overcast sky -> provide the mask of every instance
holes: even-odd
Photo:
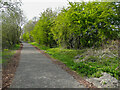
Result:
[[[39,14],[45,10],[47,9],[45,8],[53,8],[51,9],[56,10],[54,9],[59,7],[62,8],[63,6],[66,7],[68,6],[68,1],[66,0],[22,0],[23,5],[22,6],[22,7],[24,14],[28,19],[29,20],[36,16],[39,17]],[[68,0],[73,2],[75,1],[78,2],[76,1],[81,1],[79,0]],[[90,1],[88,0],[83,0],[86,1]]]

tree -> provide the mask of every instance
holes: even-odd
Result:
[[[111,39],[111,40],[116,38],[118,31],[118,27],[117,29],[115,22],[118,20],[115,20],[116,14],[115,3],[109,2],[87,2],[89,3],[81,2],[74,2],[76,3],[69,2],[70,6],[70,7],[67,8],[62,10],[61,13],[60,12],[55,20],[55,24],[53,28],[52,27],[52,32],[54,36],[54,38],[58,43],[59,44],[68,48],[78,48],[78,49],[82,47],[87,47],[98,46],[105,41],[109,39]]]
[[[14,2],[8,1],[10,2],[1,2],[2,6],[1,8],[5,8],[2,10],[2,44],[3,48],[9,48],[13,46],[18,43],[19,43],[20,40],[19,40],[21,33],[21,27],[23,23],[23,17],[22,10],[19,8],[21,4],[21,2]]]
[[[119,31],[118,36],[118,56],[120,59],[120,2],[117,2],[116,5],[117,18],[114,20],[116,20],[116,24],[118,28],[118,33]]]
[[[31,32],[34,28],[35,24],[37,23],[36,19],[32,19],[34,20],[30,20],[24,25],[23,30],[23,39],[26,41],[33,41],[33,36],[32,38]]]
[[[52,47],[54,44],[55,46],[55,42],[53,38],[53,34],[51,32],[51,27],[53,26],[54,22],[54,18],[56,17],[56,13],[54,13],[51,9],[47,8],[49,9],[45,9],[47,10],[42,13],[41,14],[41,15],[38,22],[36,24],[33,31],[31,31],[31,33],[35,41],[41,44],[45,44],[44,45]]]

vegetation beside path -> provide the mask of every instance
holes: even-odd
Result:
[[[95,49],[95,48],[93,49],[87,48],[79,50],[71,49],[64,49],[60,47],[54,48],[50,48],[46,46],[38,44],[39,43],[33,42],[31,42],[29,43],[37,47],[42,50],[46,50],[44,51],[49,54],[51,57],[56,59],[59,60],[65,64],[70,68],[78,73],[82,76],[87,77],[85,76],[90,77],[98,77],[102,76],[102,72],[106,72],[108,73],[117,79],[118,79],[119,74],[118,65],[119,65],[118,62],[117,51],[116,47],[117,49],[116,41],[112,41],[112,43],[110,44],[108,44],[104,46],[106,48],[99,48]],[[76,63],[75,58],[77,56],[80,55],[80,57],[76,60],[78,60]],[[90,54],[93,53],[92,55]],[[109,56],[106,56],[107,55]]]
[[[118,79],[119,79],[118,76],[120,76],[119,67],[120,63],[118,57],[120,58],[120,11],[120,2],[69,2],[68,0],[69,6],[58,11],[54,11],[48,7],[44,12],[40,13],[40,18],[33,18],[32,20],[26,21],[22,11],[21,8],[22,2],[18,0],[17,4],[16,1],[5,1],[1,0],[0,3],[1,7],[0,8],[2,12],[0,15],[2,18],[2,53],[0,53],[0,56],[2,56],[2,60],[0,60],[0,62],[4,67],[8,64],[10,64],[7,70],[3,73],[5,81],[5,83],[10,80],[6,79],[7,75],[8,74],[13,76],[13,74],[15,71],[18,64],[19,57],[20,53],[20,49],[16,57],[14,57],[14,59],[10,61],[10,58],[15,54],[15,50],[19,48],[20,39],[27,42],[33,42],[29,44],[31,44],[36,46],[47,53],[52,57],[59,60],[67,65],[68,67],[77,72],[82,76],[93,77],[100,77],[102,74],[102,72],[106,72],[110,74],[114,77]],[[8,63],[8,62],[12,62],[13,63]],[[6,83],[5,88],[7,85]]]
[[[68,2],[69,6],[65,8],[62,8],[59,12],[53,11],[54,10],[48,8],[43,12],[41,13],[39,18],[36,22],[36,20],[31,20],[26,23],[23,28],[24,34],[23,32],[22,38],[24,41],[29,42],[34,42],[30,44],[37,46],[42,50],[43,50],[54,58],[59,60],[66,64],[68,67],[77,72],[81,75],[83,76],[92,77],[98,77],[102,76],[102,72],[106,72],[110,74],[114,77],[118,79],[119,73],[118,61],[119,61],[118,57],[120,57],[120,52],[118,52],[120,45],[120,27],[119,23],[120,19],[119,9],[120,5],[120,2]]]
[[[2,63],[1,61],[2,65],[2,88],[5,89],[9,88],[9,87],[11,84],[16,71],[17,66],[18,68],[20,53],[22,48],[22,44],[16,44],[16,45],[8,49],[3,49],[2,54]]]
[[[3,49],[2,52],[2,61],[1,59],[0,64],[1,62],[3,66],[7,64],[9,62],[10,62],[11,57],[16,53],[16,49],[17,51],[20,47],[20,44],[16,44],[16,45],[8,49]]]
[[[24,41],[29,42],[34,42],[30,44],[37,46],[42,50],[43,50],[54,58],[59,60],[66,64],[68,67],[77,72],[81,75],[83,76],[92,77],[101,77],[103,72],[106,72],[110,74],[114,77],[118,79],[118,77],[120,74],[118,64],[119,60],[118,57],[120,57],[120,53],[118,52],[120,43],[120,31],[119,26],[120,20],[119,16],[120,3],[118,2],[69,2],[69,7],[63,8],[58,12],[53,11],[53,10],[48,8],[42,13],[37,21],[31,20],[27,23],[25,25],[23,29],[24,33],[22,37]]]

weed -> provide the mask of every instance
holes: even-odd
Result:
[[[117,79],[120,74],[119,70],[118,69],[118,57],[116,57],[111,54],[112,52],[113,51],[108,51],[110,50],[106,48],[105,50],[101,48],[96,49],[94,50],[95,49],[90,49],[88,48],[79,50],[67,49],[63,49],[59,47],[55,48],[51,48],[41,45],[38,44],[34,42],[33,43],[29,43],[36,46],[42,50],[46,50],[45,52],[49,54],[51,57],[59,60],[65,64],[70,68],[78,73],[83,76],[94,77],[98,77],[102,76],[102,72],[106,72],[110,74]],[[76,63],[74,63],[74,57],[78,55],[82,55],[83,56],[79,58],[79,60],[83,60],[83,61]],[[113,57],[109,57],[106,55],[109,55]],[[103,56],[103,52],[105,55],[107,56]],[[116,52],[115,49],[114,52]],[[92,55],[91,53],[92,51]]]
[[[103,71],[97,71],[96,73],[92,74],[92,77],[97,77],[98,78],[102,76]]]
[[[8,49],[3,49],[2,52],[2,60],[0,62],[1,63],[5,65],[6,63],[7,65],[7,63],[11,57],[15,54],[16,50],[19,49],[20,45],[21,44],[16,44],[15,46]]]

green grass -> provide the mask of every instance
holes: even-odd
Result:
[[[38,47],[39,49],[44,50],[50,49],[49,48],[49,47],[42,45],[37,44],[39,43],[33,42],[28,42],[31,44]]]
[[[0,63],[4,64],[5,66],[9,60],[16,52],[16,50],[20,48],[20,44],[16,44],[15,46],[10,48],[11,49],[3,49],[2,52],[2,60],[0,60]]]
[[[75,55],[76,56],[79,52],[79,54],[84,52],[86,50],[74,50],[66,49],[56,48],[52,48],[45,51],[45,52],[49,54],[50,55],[52,55],[50,56],[61,61],[69,67],[72,68],[75,64],[73,60]]]
[[[0,50],[0,65],[2,62],[2,52]]]
[[[98,77],[102,76],[102,72],[106,72],[110,74],[116,78],[117,79],[118,79],[118,75],[120,75],[118,68],[117,70],[118,64],[118,59],[117,57],[107,58],[109,57],[104,58],[100,58],[97,56],[92,55],[87,55],[90,54],[86,52],[89,50],[88,48],[80,50],[67,49],[63,49],[58,47],[59,48],[50,48],[43,45],[40,45],[35,42],[31,42],[33,43],[29,43],[31,44],[35,46],[36,46],[42,50],[46,50],[44,51],[49,54],[51,57],[59,60],[65,64],[70,68],[78,73],[82,76],[93,77]],[[74,60],[76,58],[73,58],[77,55],[79,55],[78,54],[83,56],[80,59],[80,61],[82,62],[75,63]],[[81,61],[81,60],[85,59],[85,61]],[[100,55],[102,55],[98,53],[98,52],[96,53]],[[91,54],[91,50],[90,53]]]

